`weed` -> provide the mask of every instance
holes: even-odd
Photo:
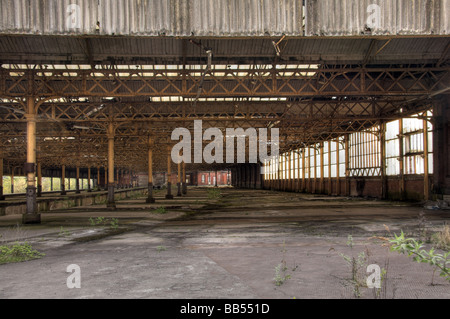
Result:
[[[351,249],[351,257],[341,253],[339,254],[347,263],[350,268],[351,272],[351,278],[347,280],[353,287],[353,293],[356,298],[361,298],[361,288],[367,287],[367,283],[365,279],[365,270],[367,269],[368,259],[369,254],[368,250],[361,252],[355,257],[353,249],[354,245],[353,236],[349,234],[347,242],[347,246]]]
[[[91,217],[89,220],[91,225],[91,226],[95,226],[102,225],[105,223],[106,219],[105,217],[99,217],[95,219]]]
[[[67,237],[71,235],[71,233],[70,232],[66,230],[61,226],[60,229],[60,233],[59,231],[58,237]]]
[[[167,211],[165,207],[159,207],[157,208],[156,208],[154,212],[155,214],[159,214],[162,215],[167,214]]]
[[[212,188],[207,190],[208,194],[208,198],[211,199],[218,199],[222,197],[221,190],[217,188]]]
[[[291,279],[291,275],[286,272],[290,269],[287,266],[286,257],[286,253],[287,251],[285,246],[285,242],[283,242],[283,247],[282,251],[281,251],[283,255],[282,258],[281,263],[276,266],[275,269],[275,275],[274,279],[276,287],[277,286],[282,286],[287,280]],[[295,271],[299,268],[298,267],[294,262],[294,267],[291,271]]]
[[[450,227],[449,225],[445,225],[442,231],[436,233],[432,235],[431,240],[435,248],[450,251]]]
[[[112,220],[111,218],[110,226],[111,228],[116,230],[117,228],[118,230],[119,224],[119,220],[114,218]]]
[[[418,216],[418,227],[417,225],[418,232],[418,236],[420,240],[426,242],[430,240],[429,236],[428,235],[427,225],[428,221],[425,215],[424,211],[421,211]]]
[[[286,273],[286,272],[288,269],[285,264],[281,263],[275,267],[275,277],[274,279],[276,286],[280,286],[284,284],[285,282],[286,281],[291,278],[291,275],[287,274]]]
[[[164,246],[158,246],[157,249],[158,253],[160,253],[167,250],[168,249]]]
[[[28,232],[25,230],[23,228],[18,222],[15,226],[6,230],[3,235],[0,235],[0,243],[3,242],[3,243],[12,242],[21,242],[28,236]],[[3,237],[4,234],[4,239]]]
[[[16,243],[12,246],[4,245],[0,246],[0,264],[14,263],[27,261],[41,258],[45,256],[45,254],[39,252],[33,249],[31,245],[25,242],[26,243]]]
[[[95,219],[91,217],[89,220],[90,224],[92,227],[99,226],[105,226],[109,225],[112,229],[117,230],[119,227],[119,220],[115,218],[109,219],[108,219],[104,217],[99,217]]]

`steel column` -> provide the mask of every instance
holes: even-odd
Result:
[[[36,109],[34,97],[30,96],[27,99],[27,112],[26,116],[27,122],[27,162],[25,166],[25,173],[27,176],[27,184],[26,195],[27,207],[26,212],[23,216],[22,220],[23,224],[39,224],[41,220],[40,214],[38,214],[36,187],[36,168],[35,170],[36,162]]]
[[[108,125],[107,135],[108,139],[108,186],[107,207],[110,209],[116,209],[115,198],[114,199],[115,187],[114,164],[115,164],[114,160],[115,132],[114,124],[111,121]]]

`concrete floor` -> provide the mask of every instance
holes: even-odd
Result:
[[[431,286],[433,270],[429,265],[415,263],[408,257],[387,251],[380,241],[369,239],[374,236],[389,236],[385,224],[393,233],[402,230],[417,238],[419,213],[424,212],[429,234],[438,230],[450,219],[450,211],[438,210],[425,210],[419,205],[403,203],[261,191],[222,189],[222,199],[209,199],[206,189],[190,189],[188,196],[165,201],[163,192],[156,192],[157,204],[145,204],[145,199],[130,199],[119,202],[117,212],[108,211],[102,206],[76,208],[44,214],[40,226],[15,226],[20,220],[20,216],[0,216],[0,242],[27,241],[47,255],[42,259],[16,264],[0,265],[0,298],[127,298],[169,298],[192,299],[217,298],[250,299],[355,298],[354,287],[350,282],[351,271],[340,253],[357,256],[363,250],[369,255],[367,263],[387,267],[387,277],[380,298],[450,298],[450,283],[437,276]],[[81,289],[68,289],[66,283],[68,276],[66,269],[71,264],[79,265],[81,270]],[[119,229],[115,230],[107,226],[91,226],[88,219],[100,217],[119,219]],[[284,261],[287,269],[282,275],[290,277],[280,286],[275,285],[275,268]],[[374,290],[361,288],[361,298],[374,298]],[[349,235],[353,236],[355,245],[352,250],[346,245]],[[167,208],[167,214],[156,214],[154,209],[162,206]]]

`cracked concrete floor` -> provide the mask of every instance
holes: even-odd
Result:
[[[393,232],[403,230],[413,235],[417,232],[418,214],[424,212],[429,232],[438,231],[450,218],[449,211],[425,211],[419,205],[358,199],[336,198],[300,194],[224,189],[220,199],[208,199],[206,189],[191,189],[187,197],[168,201],[159,198],[157,204],[149,205],[142,199],[130,199],[119,203],[117,212],[108,212],[99,207],[86,207],[54,212],[42,216],[43,224],[37,227],[24,227],[14,230],[15,218],[0,218],[0,233],[6,238],[27,240],[33,247],[47,254],[44,258],[23,263],[0,265],[0,299],[29,298],[106,298],[207,299],[212,298],[229,299],[355,298],[354,287],[350,282],[351,271],[340,254],[357,255],[364,250],[368,256],[367,264],[377,264],[388,271],[381,298],[450,298],[450,283],[437,276],[431,286],[433,270],[429,265],[415,263],[405,256],[390,252],[371,236],[388,236],[385,225]],[[70,274],[65,269],[72,264],[80,265],[81,272],[81,289],[68,289],[65,282]],[[88,222],[89,217],[119,218],[120,230],[112,231],[107,227],[91,227]],[[275,285],[274,279],[277,266],[284,262],[287,269],[281,274],[287,278],[281,286]],[[361,298],[374,298],[373,290],[361,288]],[[149,208],[167,207],[167,214],[159,215],[152,213]],[[351,250],[346,244],[349,235],[353,236],[354,246]]]

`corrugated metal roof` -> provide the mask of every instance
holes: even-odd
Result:
[[[305,22],[307,36],[354,36],[368,33],[367,25],[372,35],[428,35],[433,34],[446,35],[450,34],[450,0],[306,0],[306,21],[304,19],[303,0],[38,0],[1,0],[0,5],[0,34],[86,35],[156,36],[207,37],[243,37],[280,36],[284,34],[288,36],[297,37],[304,35],[303,23]],[[374,17],[379,14],[379,26],[372,26]]]
[[[303,9],[302,0],[137,0],[1,0],[0,5],[1,16],[0,25],[0,33],[7,34],[33,34],[64,35],[68,34],[79,35],[86,34],[90,35],[165,36],[261,36],[275,36],[285,34],[291,36],[303,36]]]
[[[376,35],[429,35],[433,34],[446,35],[450,34],[450,0],[326,0],[307,0],[306,36],[352,36],[369,34]]]

